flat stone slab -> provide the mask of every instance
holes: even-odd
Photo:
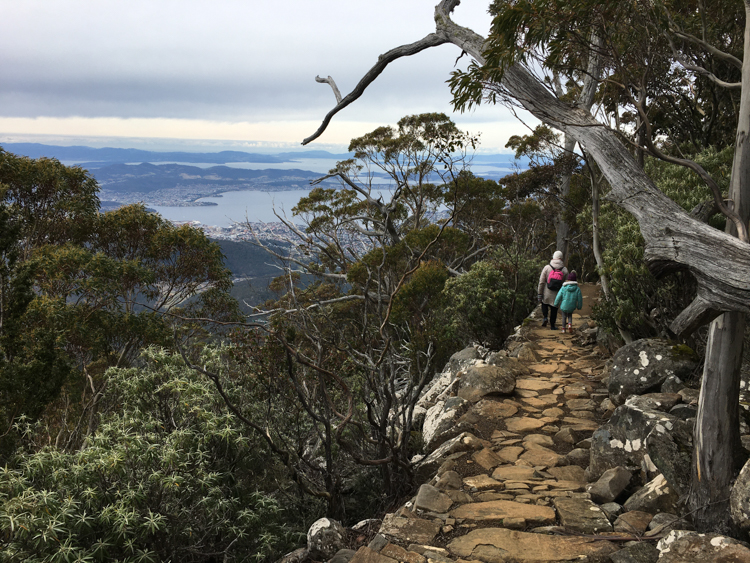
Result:
[[[568,466],[558,467],[548,469],[547,472],[560,481],[576,481],[584,484],[587,482],[585,476],[585,470],[579,466],[573,465]]]
[[[541,420],[527,417],[520,417],[518,418],[513,418],[506,420],[506,426],[509,431],[514,432],[527,432],[539,429],[546,423]]]
[[[497,454],[488,448],[483,448],[483,449],[473,454],[472,459],[483,468],[488,471],[501,464],[505,461]]]
[[[613,531],[612,526],[605,514],[598,506],[588,499],[581,498],[557,497],[554,501],[560,520],[562,526],[573,531],[585,534],[597,534],[603,532],[609,532]]]
[[[538,526],[551,524],[555,522],[555,510],[550,507],[526,504],[503,500],[465,504],[450,512],[452,518],[478,521],[501,520],[505,518],[523,518],[530,524]]]
[[[485,419],[503,419],[513,416],[518,412],[518,408],[514,405],[502,402],[487,400],[482,400],[473,407],[470,412],[476,413],[481,417]]]
[[[394,560],[368,548],[369,547],[362,546],[355,554],[350,561],[350,563],[393,563]]]
[[[499,489],[503,487],[503,483],[490,477],[490,476],[482,474],[480,475],[464,478],[463,482],[466,487],[475,488],[478,490],[493,489]]]
[[[547,391],[555,389],[558,384],[547,379],[529,379],[524,378],[516,380],[516,389],[539,391]]]
[[[518,481],[541,481],[542,479],[533,467],[527,467],[521,466],[509,465],[498,467],[492,474],[492,478],[501,481],[509,480]]]
[[[546,363],[530,364],[528,367],[531,371],[539,373],[546,374],[554,373],[559,368],[559,364],[555,362],[549,362],[551,363]]]
[[[521,454],[525,451],[524,447],[520,446],[509,446],[504,448],[497,452],[497,456],[505,463],[515,463]]]
[[[618,548],[610,541],[595,541],[591,539],[528,533],[500,528],[485,528],[475,530],[450,542],[447,547],[451,553],[461,558],[482,561],[489,563],[504,563],[511,561],[522,563],[539,563],[576,560],[583,556],[598,555],[605,555],[615,552]]]
[[[540,466],[553,467],[559,465],[563,457],[555,452],[543,446],[537,444],[529,443],[527,451],[519,457],[534,466]]]
[[[384,518],[380,528],[379,533],[385,536],[398,539],[408,543],[426,544],[429,545],[434,539],[440,531],[440,525],[434,522],[417,518],[408,518],[398,517],[394,514],[387,514]]]

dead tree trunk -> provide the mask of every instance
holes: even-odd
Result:
[[[719,530],[727,533],[732,527],[728,509],[730,487],[742,465],[739,429],[739,403],[740,375],[746,317],[744,313],[734,311],[725,313],[712,322],[709,333],[698,412],[694,433],[692,492],[689,501],[690,509],[695,510],[694,521],[698,530]],[[729,196],[735,210],[746,223],[750,217],[750,100],[750,5],[745,1],[746,17],[742,74],[742,86],[734,157]],[[727,221],[727,233],[738,236],[733,222]]]

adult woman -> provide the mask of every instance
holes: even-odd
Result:
[[[557,294],[567,276],[568,272],[563,263],[561,251],[555,251],[552,260],[543,269],[540,275],[538,287],[538,299],[542,306],[543,321],[542,326],[546,326],[549,318],[550,329],[556,330],[557,309],[554,305]]]

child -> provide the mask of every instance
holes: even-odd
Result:
[[[581,309],[583,304],[581,291],[577,283],[577,275],[575,271],[571,271],[562,286],[555,299],[554,306],[559,308],[562,313],[562,332],[572,332],[572,315],[575,309]]]

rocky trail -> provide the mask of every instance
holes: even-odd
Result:
[[[319,550],[317,559],[341,563],[414,563],[468,561],[507,563],[585,562],[594,563],[664,563],[702,561],[750,561],[750,550],[728,538],[706,540],[693,533],[671,531],[690,529],[686,521],[678,517],[677,498],[637,440],[620,443],[596,463],[605,465],[592,475],[594,433],[606,424],[615,409],[608,397],[606,359],[593,344],[595,327],[589,316],[597,287],[583,285],[585,308],[574,315],[574,335],[542,327],[538,308],[501,352],[488,353],[469,348],[452,356],[449,366],[423,398],[425,451],[430,453],[417,464],[424,482],[413,499],[375,523],[376,535],[365,545],[325,556]],[[650,424],[677,419],[665,411],[685,399],[681,407],[693,409],[698,395],[686,389],[684,394],[659,392],[634,398],[645,402],[646,423]],[[605,435],[605,448],[618,430],[610,428]],[[364,531],[370,520],[362,525],[360,539],[372,537]],[[312,554],[317,540],[307,534]],[[710,550],[719,550],[721,558],[715,559]]]

